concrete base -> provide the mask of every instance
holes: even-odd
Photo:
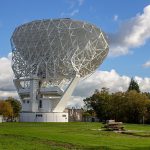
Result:
[[[36,112],[23,112],[21,113],[20,114],[20,122],[68,122],[68,113],[61,113],[57,112],[53,113],[54,112],[50,113]]]

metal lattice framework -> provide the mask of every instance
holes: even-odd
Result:
[[[13,34],[11,39],[12,51],[13,56],[12,57],[12,68],[14,72],[16,78],[24,78],[31,77],[35,75],[40,78],[53,83],[58,84],[64,79],[68,79],[73,78],[77,73],[82,77],[92,73],[102,62],[106,56],[108,52],[109,48],[104,33],[94,25],[84,22],[79,21],[75,21],[71,19],[65,19],[40,20],[24,24],[16,28]]]

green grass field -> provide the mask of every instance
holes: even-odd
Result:
[[[102,131],[98,130],[103,126],[99,123],[86,123],[82,122],[80,123],[0,123],[0,150],[51,150],[82,149],[88,149],[103,150],[108,149],[106,150],[116,149],[120,150],[124,149],[139,150],[150,150],[150,125],[142,125],[126,124],[124,129],[132,130],[136,130],[136,132],[126,133],[128,134],[116,133],[108,131]]]

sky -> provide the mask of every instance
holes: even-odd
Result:
[[[91,95],[95,89],[100,89],[103,87],[108,87],[111,92],[120,91],[125,91],[129,84],[131,77],[132,77],[140,84],[141,91],[145,92],[150,92],[150,0],[123,0],[125,1],[117,0],[12,0],[0,0],[0,97],[14,96],[15,98],[17,95],[16,90],[14,86],[12,81],[13,77],[13,73],[11,69],[11,50],[10,39],[13,32],[16,27],[20,25],[34,20],[54,18],[71,18],[77,20],[85,21],[94,24],[98,27],[102,29],[107,35],[109,40],[109,45],[110,49],[107,57],[99,68],[93,75],[86,79],[79,82],[75,91],[73,94],[73,100],[68,104],[82,104],[82,100],[86,97]]]

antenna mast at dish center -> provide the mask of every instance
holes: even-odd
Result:
[[[105,34],[98,28],[94,25],[85,22],[72,20],[72,19],[51,19],[46,20],[39,20],[30,22],[22,25],[16,28],[13,34],[11,39],[12,53],[12,68],[15,75],[14,83],[16,87],[17,91],[22,103],[22,110],[20,114],[20,121],[27,122],[68,122],[68,113],[64,111],[67,104],[71,96],[74,89],[80,78],[83,78],[92,73],[97,69],[107,55],[109,48]]]

